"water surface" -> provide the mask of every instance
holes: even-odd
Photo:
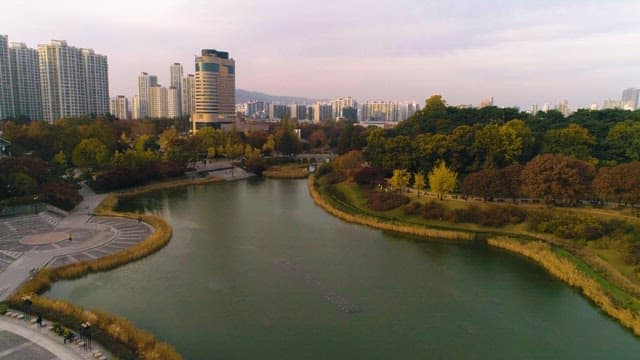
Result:
[[[174,237],[168,246],[152,256],[110,272],[56,284],[49,295],[122,315],[174,345],[187,359],[356,359],[457,359],[549,359],[638,359],[640,341],[569,287],[548,275],[543,269],[521,257],[481,246],[459,245],[442,242],[419,242],[337,220],[315,206],[309,196],[304,180],[252,180],[162,191],[133,199],[123,205],[128,210],[146,210],[162,216],[173,225]]]

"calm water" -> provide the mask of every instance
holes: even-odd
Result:
[[[600,312],[584,298],[531,263],[519,257],[486,247],[430,242],[417,242],[337,220],[313,205],[304,181],[257,180],[159,192],[130,201],[125,208],[151,211],[165,217],[175,229],[172,243],[155,255],[113,271],[55,285],[49,295],[122,315],[174,345],[188,359],[352,359],[356,358],[379,359],[514,359],[518,358],[607,359],[637,359],[640,355],[640,341]]]

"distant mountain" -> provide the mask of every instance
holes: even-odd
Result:
[[[310,105],[316,102],[316,99],[312,99],[300,97],[286,96],[274,96],[259,92],[236,89],[236,103],[242,103],[252,101],[263,101],[272,103],[291,104],[305,104]]]

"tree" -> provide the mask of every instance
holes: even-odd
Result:
[[[420,196],[420,191],[424,189],[426,186],[425,178],[424,174],[420,173],[415,173],[414,176],[413,188],[417,191],[418,196]]]
[[[275,150],[285,155],[296,154],[300,153],[302,150],[302,145],[297,135],[289,124],[289,120],[283,120],[281,124],[280,128],[276,134],[275,139]]]
[[[562,155],[552,154],[544,154],[536,157],[527,163],[522,173],[523,191],[526,195],[536,198],[542,198],[548,203],[555,203],[567,205],[572,204],[581,197],[583,197],[589,193],[591,182],[595,176],[595,168],[592,164]]]
[[[614,167],[604,167],[600,168],[592,184],[594,193],[603,201],[608,201],[612,200],[620,203],[622,202],[634,205],[640,201],[640,162],[634,161],[634,162],[622,164]]]
[[[391,138],[385,142],[385,150],[382,167],[386,169],[413,169],[415,164],[414,159],[414,154],[415,150],[414,145],[410,138],[406,136],[401,135]]]
[[[328,140],[324,131],[320,129],[318,129],[313,132],[310,136],[309,141],[312,148],[324,148],[326,145]]]
[[[596,159],[591,156],[591,149],[596,143],[595,137],[590,134],[588,129],[576,124],[570,124],[567,128],[553,129],[546,132],[543,141],[543,153],[559,154],[573,157],[577,159],[595,163]]]
[[[361,152],[356,150],[352,150],[347,153],[340,156],[336,158],[333,162],[333,168],[338,171],[349,176],[359,170],[363,163],[364,163],[364,159]]]
[[[436,193],[441,200],[444,195],[452,192],[455,190],[457,182],[457,173],[451,170],[447,167],[445,162],[441,161],[434,167],[428,175],[429,184],[431,191]]]
[[[443,99],[441,95],[437,94],[433,95],[425,100],[425,106],[423,110],[426,112],[437,112],[441,111],[446,110],[447,104],[445,100]]]
[[[368,130],[367,138],[367,144],[363,150],[363,154],[366,160],[368,161],[373,165],[378,166],[382,166],[385,152],[386,145],[386,141],[384,135],[384,130],[376,127]]]
[[[95,168],[101,168],[106,165],[109,159],[109,155],[107,147],[99,140],[95,138],[89,138],[81,141],[74,149],[72,153],[72,162],[77,167],[88,169]]]
[[[389,181],[389,185],[394,189],[404,190],[407,186],[411,177],[411,174],[407,170],[403,169],[394,169],[393,174]]]
[[[270,155],[275,149],[275,138],[273,135],[269,135],[266,141],[262,147],[262,152],[266,155]]]
[[[515,164],[519,163],[530,156],[532,150],[534,137],[532,132],[522,120],[515,119],[506,123],[500,127],[499,132],[501,139],[501,148],[505,164]]]
[[[626,122],[619,123],[612,127],[607,136],[606,141],[614,155],[617,159],[623,161],[628,159],[636,161],[640,160],[640,122],[624,121]]]

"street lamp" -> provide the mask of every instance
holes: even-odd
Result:
[[[81,335],[84,342],[85,351],[91,350],[92,349],[91,340],[91,324],[88,322],[85,322],[81,323]]]
[[[27,321],[30,319],[30,314],[29,310],[32,304],[31,296],[25,295],[20,299],[22,300],[24,315],[24,320]]]
[[[36,216],[38,213],[38,204],[37,202],[39,198],[36,194],[33,198],[34,202],[34,207]]]

